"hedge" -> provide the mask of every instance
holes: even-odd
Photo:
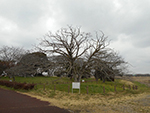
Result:
[[[31,84],[27,83],[29,84],[25,83],[21,83],[8,81],[1,80],[0,83],[0,85],[13,88],[16,89],[23,89],[27,90],[32,89],[34,88],[35,84]]]

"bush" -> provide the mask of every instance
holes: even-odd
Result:
[[[22,89],[29,90],[34,88],[35,84],[34,84],[20,83],[8,81],[0,81],[0,85],[7,86],[5,87],[10,87],[16,89]]]
[[[32,89],[34,88],[35,84],[24,84],[23,89],[27,90]]]

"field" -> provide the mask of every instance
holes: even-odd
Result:
[[[100,113],[98,112],[105,113],[132,113],[130,112],[137,113],[148,113],[150,110],[150,89],[148,86],[150,83],[150,77],[121,77],[123,78],[118,77],[115,81],[116,82],[109,82],[103,83],[100,81],[96,82],[94,78],[87,79],[86,78],[84,83],[81,83],[81,92],[79,95],[79,90],[74,90],[74,93],[72,93],[72,82],[71,80],[67,78],[47,77],[38,77],[28,78],[16,77],[16,81],[18,82],[35,83],[36,85],[34,89],[29,91],[21,90],[16,90],[21,93],[22,93],[35,97],[44,101],[49,101],[51,106],[52,105],[67,109],[71,112],[76,113]],[[9,80],[9,78],[0,78],[0,80]],[[6,88],[6,87],[1,86],[1,87]],[[137,86],[137,89],[134,87]],[[13,90],[15,89],[10,89]]]

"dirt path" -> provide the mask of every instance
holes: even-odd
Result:
[[[59,108],[54,106],[50,106],[49,107],[50,103],[38,100],[38,99],[33,98],[26,95],[20,94],[16,92],[8,90],[2,89],[0,87],[0,113],[69,113],[69,111],[64,109]]]

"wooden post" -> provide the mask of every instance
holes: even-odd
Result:
[[[88,89],[88,85],[86,89],[87,89],[87,95],[89,93]]]
[[[116,93],[117,92],[116,87],[116,85],[114,85],[114,89]]]
[[[138,90],[138,86],[135,86],[135,89]]]
[[[134,91],[135,88],[133,84],[132,88]]]
[[[105,86],[103,86],[103,94],[105,94]]]
[[[129,90],[131,90],[131,86],[129,84]]]
[[[68,94],[70,91],[70,86],[68,84]]]
[[[123,90],[125,90],[125,85],[123,85]]]

